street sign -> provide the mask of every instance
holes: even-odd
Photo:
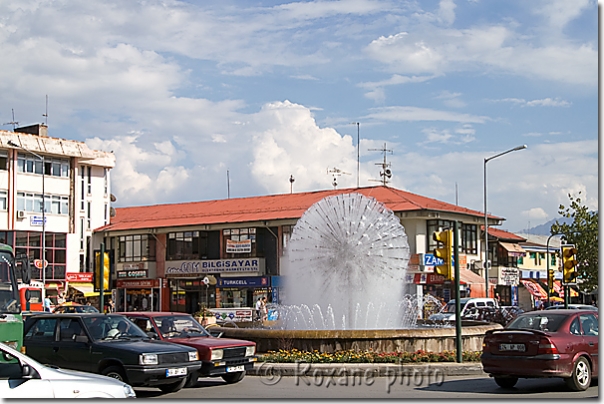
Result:
[[[47,217],[44,217],[44,221],[42,216],[30,216],[30,225],[33,226],[41,226],[47,222]]]
[[[39,269],[46,268],[48,265],[48,261],[46,260],[45,259],[43,264],[41,259],[35,259],[34,262],[34,266]]]
[[[440,258],[435,257],[433,254],[429,253],[425,253],[424,255],[423,253],[423,265],[426,266],[437,266],[442,265],[444,261]],[[452,258],[452,267],[454,267],[454,258]]]

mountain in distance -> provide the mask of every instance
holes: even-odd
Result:
[[[571,224],[574,220],[571,218],[558,217],[560,218],[553,219],[543,224],[533,227],[529,229],[523,229],[513,233],[517,234],[521,233],[525,234],[538,235],[548,236],[551,234],[550,231],[552,225],[557,221],[560,223]]]

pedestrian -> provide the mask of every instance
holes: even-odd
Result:
[[[259,296],[255,306],[256,315],[256,319],[259,320],[261,320],[262,316],[261,318],[262,302],[262,296]]]
[[[266,295],[264,298],[263,296],[261,310],[262,321],[266,321],[268,318],[267,299]]]
[[[51,312],[51,303],[52,305],[50,298],[47,296],[45,296],[43,304],[45,313],[46,312]]]

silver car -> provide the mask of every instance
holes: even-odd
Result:
[[[130,385],[106,376],[51,367],[42,364],[0,342],[0,397],[5,398],[135,398],[136,394]]]

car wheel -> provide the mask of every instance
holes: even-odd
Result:
[[[243,379],[245,375],[245,371],[241,371],[243,372],[238,372],[226,374],[221,376],[226,383],[231,384],[237,383]]]
[[[117,366],[109,366],[101,371],[101,374],[118,380],[127,383],[127,379],[125,375],[124,371],[121,367]]]
[[[181,380],[177,382],[158,386],[159,389],[164,393],[174,393],[182,389],[185,385],[187,383],[188,377],[186,377]]]
[[[198,376],[199,376],[197,372],[195,372],[188,375],[185,387],[188,388],[192,388],[197,386],[198,382]]]
[[[497,385],[503,388],[509,389],[514,387],[516,384],[518,380],[518,378],[512,377],[507,378],[499,377],[495,377],[494,379]]]
[[[587,389],[590,385],[591,381],[591,371],[589,363],[585,357],[580,357],[576,362],[573,368],[573,372],[571,377],[565,379],[566,384],[571,390],[576,391],[583,391]]]

